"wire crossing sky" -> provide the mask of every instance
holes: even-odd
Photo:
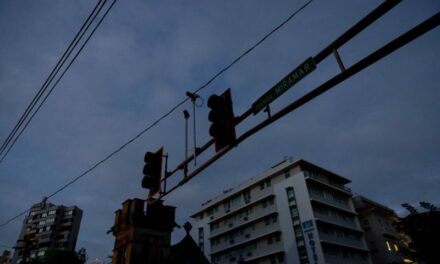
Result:
[[[145,198],[147,193],[141,186],[143,158],[146,151],[153,151],[163,146],[168,155],[171,169],[184,158],[184,117],[181,111],[192,108],[189,100],[178,106],[187,91],[195,91],[219,73],[199,94],[203,99],[231,88],[234,113],[241,114],[257,99],[307,58],[315,54],[380,4],[382,0],[324,1],[242,1],[176,2],[129,0],[117,4],[72,65],[54,91],[0,166],[0,223],[4,222],[17,212],[22,212],[49,194],[53,204],[76,205],[84,210],[77,246],[86,248],[90,259],[110,256],[114,240],[106,233],[113,224],[114,212],[128,198]],[[240,183],[263,172],[287,156],[304,159],[352,180],[350,189],[400,212],[400,203],[437,202],[440,185],[440,158],[437,154],[440,144],[439,104],[440,32],[436,29],[412,42],[276,123],[234,149],[188,184],[166,197],[165,203],[176,207],[177,223],[182,224],[207,200]],[[0,3],[0,139],[5,140],[35,95],[35,84],[42,84],[98,1],[17,1],[7,0]],[[347,69],[359,60],[440,10],[440,2],[433,0],[422,1],[404,1],[338,51]],[[274,113],[341,71],[333,57],[320,62],[317,69],[271,104]],[[209,138],[208,108],[204,106],[197,109],[197,142],[207,142]],[[0,229],[1,244],[14,245],[21,227],[21,221],[13,221]],[[239,134],[266,119],[265,113],[261,113],[237,126]],[[77,168],[93,169],[93,176],[61,189],[79,176]],[[263,37],[306,4],[300,12],[268,38]],[[239,54],[245,54],[258,39],[263,41],[236,63]],[[173,235],[175,242],[184,235],[182,230],[176,230]],[[156,124],[159,116],[172,110],[170,114]],[[221,73],[220,65],[227,67],[233,62],[233,66]],[[155,127],[141,136],[141,132],[150,126]],[[126,145],[123,152],[114,147]],[[110,155],[112,160],[102,161]]]
[[[88,169],[52,193],[46,196],[49,198],[51,198],[59,193],[80,179],[85,176],[119,152],[158,124],[164,119],[189,100],[189,98],[186,98],[172,108],[165,114],[155,121],[150,125],[124,144],[111,153]],[[253,45],[238,57],[232,62],[221,70],[194,92],[196,93],[207,87],[211,83],[222,74],[232,67],[235,64],[241,60],[244,56],[248,54],[257,47],[264,41],[283,26],[308,5],[313,1],[311,0],[305,4],[298,9],[293,12],[289,17],[263,37],[263,38]],[[17,219],[29,211],[28,209],[10,218],[0,225],[2,227]],[[111,5],[95,29],[99,26],[100,23],[111,8]],[[81,48],[77,55],[80,54],[79,53],[85,45],[85,44]],[[75,57],[69,65],[71,65],[76,57]],[[62,76],[61,76],[55,85],[58,83]],[[95,32],[93,31],[90,36]]]
[[[35,111],[33,111],[35,106],[47,89],[71,54],[94,21],[108,0],[99,1],[77,34],[69,45],[65,52],[40,89],[24,112],[20,119],[3,144],[0,152],[0,156],[3,155],[0,160],[1,164],[18,139],[25,130],[34,117],[43,105],[49,96],[81,52],[111,9],[116,2],[116,0],[112,3],[91,32],[69,63],[48,92],[46,94],[38,106]],[[23,124],[26,119],[32,111],[33,113],[23,126]]]

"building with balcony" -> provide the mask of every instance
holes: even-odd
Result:
[[[25,259],[29,260],[44,256],[46,251],[50,248],[67,251],[74,251],[76,244],[82,216],[82,210],[75,206],[68,207],[61,205],[56,205],[49,203],[45,197],[42,202],[33,205],[23,222],[23,226],[16,244],[14,255],[12,263],[22,263]]]
[[[264,173],[243,183],[236,187],[226,191],[221,195],[203,204],[200,210],[192,215],[194,222],[193,236],[212,263],[220,264],[227,263],[284,263],[319,264],[323,263],[354,264],[372,263],[357,214],[354,209],[351,190],[345,186],[350,180],[303,160],[294,161],[285,160]]]
[[[381,264],[392,263],[403,263],[404,259],[399,252],[401,244],[407,244],[408,239],[396,231],[394,224],[398,223],[399,219],[395,212],[391,209],[385,206],[360,195],[356,195],[353,199],[356,211],[358,212],[362,229],[363,228],[367,244],[370,250],[373,263]],[[406,258],[405,263],[411,263]]]

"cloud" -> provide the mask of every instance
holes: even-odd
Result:
[[[6,159],[0,166],[0,184],[0,221],[27,208],[98,162],[150,124],[183,99],[186,91],[194,91],[284,19],[304,2],[283,1],[275,3],[265,1],[232,3],[222,2],[174,4],[133,0],[117,4]],[[205,201],[265,170],[285,157],[302,158],[351,179],[354,190],[398,210],[401,202],[435,201],[440,183],[438,154],[440,126],[438,119],[440,93],[437,88],[439,63],[433,54],[438,54],[439,31],[433,31],[401,49],[251,137],[192,180],[169,195],[164,202],[177,207],[177,220],[180,225]],[[72,2],[59,4],[48,1],[33,3],[9,1],[0,3],[0,121],[0,138],[5,138],[92,7],[90,2]],[[381,2],[342,1],[332,3],[314,2],[293,20],[200,93],[206,104],[197,109],[198,146],[209,140],[206,101],[211,94],[220,93],[228,87],[232,88],[235,114],[240,115],[261,95],[306,58],[314,55]],[[184,157],[184,128],[183,109],[191,110],[191,103],[186,103],[158,125],[92,172],[52,199],[56,204],[77,205],[84,210],[78,245],[86,247],[91,258],[104,258],[110,253],[115,239],[106,233],[113,223],[113,214],[125,199],[146,196],[146,191],[140,187],[144,154],[163,145],[169,156],[169,170],[173,169]],[[348,66],[430,15],[439,8],[438,1],[428,1],[422,5],[406,1],[339,50],[344,62]],[[273,113],[340,71],[330,56],[317,69],[271,105]],[[21,224],[19,220],[0,230],[1,242],[12,244],[17,239]],[[264,113],[250,117],[237,128],[239,135],[266,118]],[[210,150],[199,158],[198,165],[208,159],[214,150]],[[169,183],[175,183],[183,177],[180,170]],[[183,230],[175,230],[175,242],[183,235]]]

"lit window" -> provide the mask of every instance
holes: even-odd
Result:
[[[397,245],[398,244],[394,244],[394,248],[396,252],[400,250],[399,249]]]
[[[387,241],[386,242],[386,243],[388,251],[391,251],[392,250],[391,247],[390,243]]]

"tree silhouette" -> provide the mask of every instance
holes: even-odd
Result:
[[[403,253],[409,257],[418,261],[419,262],[429,264],[437,264],[439,259],[438,247],[440,244],[440,212],[439,208],[427,202],[420,202],[420,206],[429,211],[420,212],[414,207],[408,204],[402,204],[402,207],[406,208],[410,214],[400,220],[396,227],[398,231],[410,237],[411,241],[409,244],[407,249],[403,249]]]

